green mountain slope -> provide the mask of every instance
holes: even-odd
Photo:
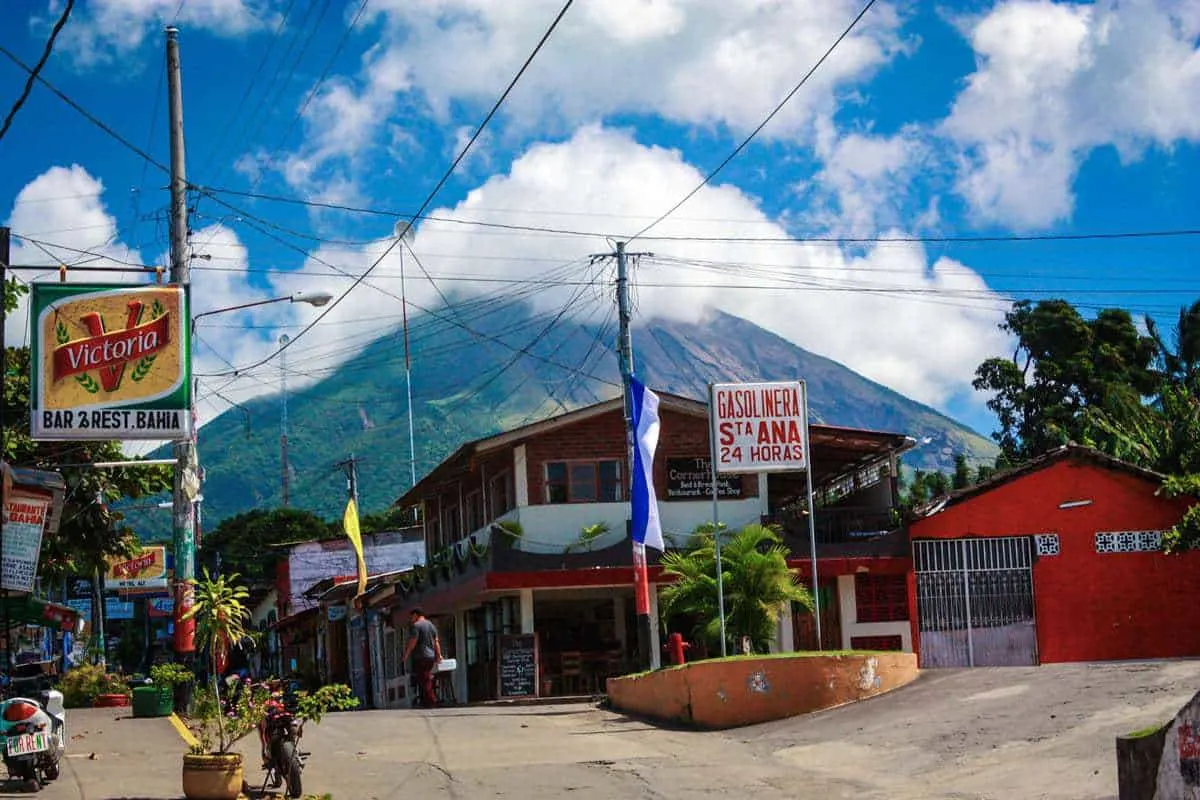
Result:
[[[466,441],[556,413],[618,395],[618,370],[611,327],[600,337],[596,328],[508,305],[464,319],[474,334],[450,323],[455,315],[445,310],[412,322],[413,382],[418,477]],[[867,379],[833,361],[808,352],[745,320],[717,313],[701,324],[658,322],[633,334],[637,374],[654,389],[699,398],[705,397],[709,380],[761,380],[805,378],[809,382],[811,414],[816,422],[903,432],[920,440],[929,439],[908,461],[915,466],[949,468],[955,452],[966,452],[972,461],[994,458],[994,444],[943,415]],[[353,454],[365,459],[359,466],[360,499],[364,512],[383,509],[409,487],[410,479],[403,345],[399,333],[388,331],[351,360],[337,367],[306,357],[300,345],[290,352],[289,370],[326,377],[289,397],[289,459],[292,466],[291,505],[335,519],[340,513],[346,494],[346,481],[334,463]],[[206,471],[204,527],[243,510],[280,504],[280,397],[271,395],[247,403],[248,417],[236,408],[205,424],[199,435],[200,460]]]

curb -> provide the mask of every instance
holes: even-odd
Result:
[[[190,748],[199,746],[199,741],[182,720],[177,713],[172,713],[169,717],[169,721],[186,745]]]

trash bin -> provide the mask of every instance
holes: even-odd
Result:
[[[174,711],[174,701],[173,692],[170,687],[150,686],[143,686],[132,689],[132,711],[134,717],[159,717],[168,716]]]

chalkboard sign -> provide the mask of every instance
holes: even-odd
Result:
[[[539,650],[536,632],[528,634],[502,634],[499,638],[499,697],[538,697]]]

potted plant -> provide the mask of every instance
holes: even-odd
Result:
[[[197,649],[208,654],[212,686],[196,694],[194,718],[200,723],[200,745],[184,756],[182,774],[184,795],[191,800],[236,800],[243,784],[243,766],[241,753],[229,752],[235,743],[256,729],[265,715],[265,700],[252,691],[241,691],[234,708],[223,709],[219,677],[219,665],[224,662],[231,646],[247,637],[250,612],[245,603],[249,596],[246,588],[235,583],[237,575],[211,577],[205,568],[202,581],[191,580],[195,593],[194,604],[183,619],[195,619]]]
[[[177,698],[179,686],[185,687],[195,679],[193,673],[183,665],[174,663],[165,663],[151,666],[150,677],[145,686],[134,688],[134,716],[166,716],[176,709],[186,710],[186,703],[179,703]]]
[[[196,618],[196,647],[209,655],[212,684],[196,692],[192,721],[197,724],[197,745],[184,755],[182,776],[184,796],[190,800],[236,800],[244,784],[243,756],[232,749],[239,741],[257,730],[266,718],[271,700],[281,698],[281,692],[273,692],[266,684],[242,683],[232,678],[238,689],[223,697],[218,667],[226,658],[231,647],[252,637],[246,627],[251,615],[245,605],[248,593],[245,587],[236,584],[237,575],[211,577],[206,569],[202,581],[192,581],[195,591],[195,604],[185,618]],[[349,687],[339,684],[326,686],[313,693],[298,692],[296,718],[317,724],[326,712],[356,708],[358,704]]]

